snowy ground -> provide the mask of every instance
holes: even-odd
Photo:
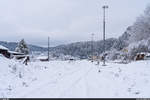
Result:
[[[15,98],[64,98],[62,97],[69,98],[67,97],[84,98],[127,98],[150,97],[150,61],[145,61],[133,62],[129,64],[119,64],[111,62],[107,63],[107,66],[95,65],[96,64],[85,60],[81,61],[70,62],[66,61],[61,61],[39,62],[33,62],[26,66],[20,63],[13,60],[9,60],[2,57],[0,57],[0,98],[4,97]],[[100,68],[100,73],[99,71]]]

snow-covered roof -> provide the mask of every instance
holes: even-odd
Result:
[[[145,54],[146,56],[146,53],[144,52],[140,52],[142,53],[136,53],[139,54]]]
[[[142,54],[147,55],[145,56],[150,56],[150,53],[144,52],[140,52],[142,53],[137,53],[137,55]]]
[[[15,55],[15,57],[29,57],[29,55]]]
[[[9,53],[14,54],[19,54],[24,55],[24,53],[21,53],[13,51],[8,51]]]
[[[49,57],[45,56],[40,56],[35,59],[47,59]]]
[[[146,56],[150,56],[150,52],[149,54],[148,52]]]
[[[9,49],[1,45],[0,44],[0,49],[3,50],[9,50]]]

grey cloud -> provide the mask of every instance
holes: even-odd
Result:
[[[117,37],[121,35],[126,28],[134,22],[136,18],[142,13],[146,6],[149,2],[149,0],[138,0],[140,1],[134,0],[82,0],[0,0],[0,33],[1,35],[0,40],[13,41],[18,41],[22,38],[25,38],[26,41],[31,44],[46,45],[47,40],[47,36],[50,36],[52,40],[52,45],[56,45],[64,43],[68,43],[77,41],[81,41],[90,40],[91,33],[95,32],[95,40],[102,39],[102,21],[103,13],[101,8],[103,4],[108,4],[109,8],[107,11],[107,18],[106,16],[107,22],[107,38],[112,37]]]

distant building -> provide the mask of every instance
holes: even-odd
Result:
[[[136,58],[135,56],[135,60],[150,60],[150,53],[147,53],[143,52],[141,53],[137,53]]]

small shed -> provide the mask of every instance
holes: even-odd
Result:
[[[46,56],[40,56],[36,58],[37,60],[44,61],[48,61],[48,57]]]
[[[16,57],[16,59],[21,59],[26,57],[28,55],[24,55],[24,53],[21,53],[13,51],[9,51],[9,49],[1,45],[0,46],[0,54],[1,54],[7,58],[11,58]]]
[[[1,45],[0,46],[0,54],[4,55],[6,58],[10,58],[11,55],[10,54],[8,51],[9,51],[9,49]]]

